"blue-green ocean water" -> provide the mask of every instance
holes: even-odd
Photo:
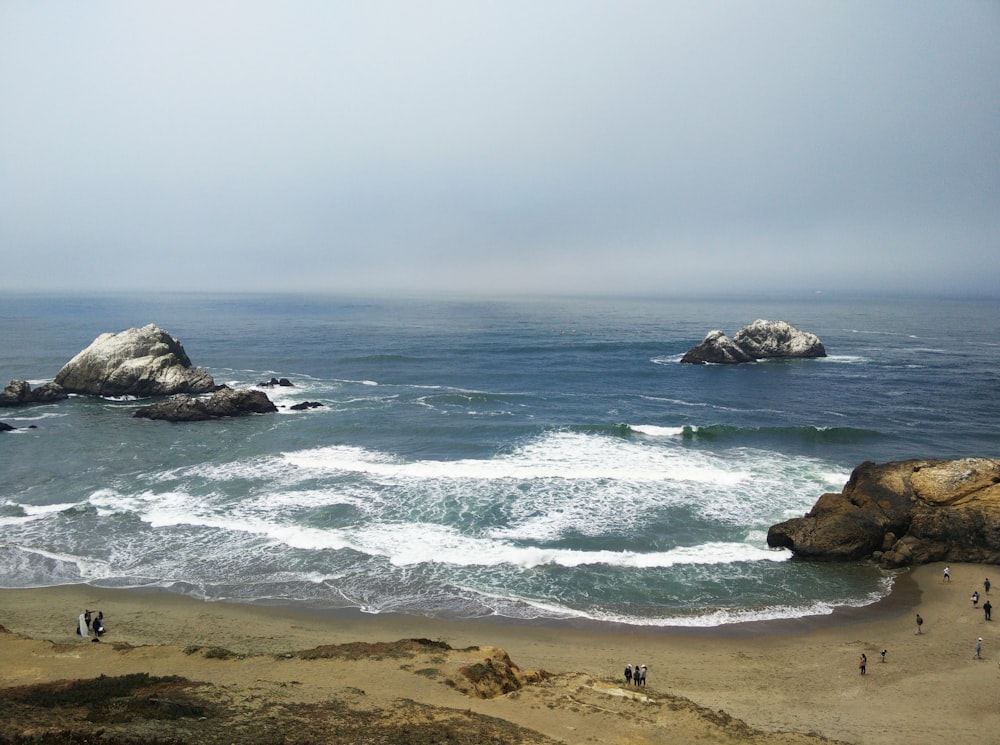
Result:
[[[0,297],[0,378],[45,382],[99,334],[154,322],[181,340],[193,362],[234,387],[287,376],[295,387],[268,390],[280,414],[178,425],[130,418],[139,402],[81,398],[0,412],[0,419],[20,429],[0,436],[0,587],[82,583],[114,587],[158,586],[203,598],[454,617],[570,618],[642,625],[702,625],[827,613],[835,606],[868,604],[887,592],[892,578],[869,564],[814,564],[765,547],[767,526],[807,511],[823,492],[841,490],[853,467],[866,460],[999,455],[1000,451],[1000,310],[995,300],[832,298],[709,300],[618,299],[480,300],[362,299],[288,296],[124,295],[113,297],[11,295]],[[757,318],[785,320],[822,338],[830,357],[735,366],[681,366],[680,356],[716,327],[731,335]],[[287,406],[303,400],[323,402],[322,408],[292,413]]]

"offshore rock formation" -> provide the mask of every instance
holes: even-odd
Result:
[[[813,358],[826,356],[825,348],[816,335],[801,331],[783,321],[758,320],[743,328],[731,339],[719,330],[712,330],[700,344],[692,348],[682,358],[680,362],[694,364],[734,364],[772,358]]]
[[[0,391],[0,407],[10,407],[34,403],[43,403],[61,400],[68,398],[68,393],[59,385],[53,382],[45,383],[32,390],[28,381],[14,379],[10,381],[7,387]]]
[[[1000,563],[1000,460],[984,458],[967,458],[958,460],[910,460],[877,464],[867,461],[856,468],[841,493],[823,494],[806,517],[792,519],[770,527],[767,538],[768,546],[789,548],[798,556],[817,559],[848,560],[873,558],[886,568],[939,561],[985,563]]]
[[[262,413],[276,413],[277,409],[264,392],[249,389],[234,390],[224,386],[217,390],[208,398],[197,398],[184,394],[177,394],[157,403],[138,409],[133,413],[133,417],[174,422],[200,421]]]
[[[63,367],[54,380],[68,392],[104,396],[151,396],[208,392],[216,388],[213,378],[204,369],[193,366],[180,342],[152,323],[140,329],[133,328],[117,333],[104,333]]]
[[[701,343],[687,352],[681,359],[681,363],[702,364],[733,364],[756,361],[754,357],[740,347],[736,343],[720,330],[714,330],[709,332]]]

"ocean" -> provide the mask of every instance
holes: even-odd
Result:
[[[100,333],[155,323],[180,340],[194,363],[234,388],[286,376],[295,387],[266,389],[279,414],[177,425],[130,417],[143,402],[78,397],[52,404],[0,410],[0,419],[19,430],[0,435],[0,586],[14,588],[76,583],[123,588],[155,587],[208,600],[452,618],[570,619],[585,623],[643,626],[698,626],[816,615],[875,602],[889,591],[895,576],[868,563],[806,563],[765,545],[769,525],[807,512],[822,493],[841,490],[854,467],[864,461],[1000,455],[1000,314],[996,300],[811,296],[712,300],[645,298],[383,299],[284,295],[124,294],[113,296],[15,294],[0,296],[0,378],[45,382]],[[682,366],[680,356],[716,327],[730,335],[758,318],[787,321],[821,337],[829,357],[728,366]],[[306,400],[324,406],[296,413],[287,407]]]

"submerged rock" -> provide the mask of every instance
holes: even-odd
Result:
[[[805,517],[792,519],[770,527],[767,537],[768,546],[789,548],[798,556],[817,559],[850,560],[872,557],[888,568],[939,561],[958,562],[1000,563],[1000,460],[984,458],[967,458],[958,460],[912,460],[884,463],[865,462],[856,468],[841,493],[824,493]]]
[[[137,396],[142,397],[183,393],[203,393],[215,389],[214,379],[203,369],[194,366],[179,341],[155,325],[150,324],[139,329],[133,328],[117,333],[102,334],[64,366],[56,376],[55,382],[70,392],[104,396]]]
[[[814,358],[826,356],[825,348],[816,335],[801,331],[783,321],[758,320],[743,328],[731,339],[719,330],[712,330],[700,344],[692,348],[682,358],[680,362],[694,364],[735,364],[773,358]]]
[[[263,391],[245,389],[237,391],[223,386],[207,398],[199,398],[184,394],[177,394],[157,403],[138,409],[133,413],[133,417],[175,422],[200,421],[262,413],[272,413],[278,410]]]

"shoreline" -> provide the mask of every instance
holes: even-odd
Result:
[[[775,618],[734,622],[707,626],[675,624],[651,625],[610,622],[584,618],[562,618],[554,617],[520,618],[498,615],[464,618],[401,613],[393,611],[382,613],[367,613],[356,607],[322,608],[286,601],[252,600],[248,601],[203,599],[158,586],[142,586],[115,588],[85,583],[72,583],[22,588],[0,588],[0,602],[9,593],[26,592],[88,594],[113,597],[119,594],[182,600],[211,607],[228,607],[267,612],[275,612],[354,625],[367,623],[438,624],[445,626],[483,625],[487,628],[510,627],[528,630],[547,629],[593,633],[649,635],[702,636],[736,638],[772,634],[805,633],[845,625],[897,617],[918,604],[921,592],[911,573],[912,567],[894,572],[890,592],[870,604],[835,606],[830,613],[809,615],[792,618]]]
[[[891,591],[871,604],[853,606],[836,606],[830,613],[809,615],[792,618],[776,618],[735,622],[707,626],[674,624],[654,625],[618,623],[585,618],[562,618],[554,617],[520,618],[498,615],[464,618],[399,613],[392,611],[384,613],[367,613],[355,607],[333,608],[314,608],[293,603],[270,603],[258,601],[244,603],[231,601],[198,601],[210,603],[218,602],[260,608],[278,609],[326,618],[359,622],[365,619],[394,618],[411,618],[422,619],[429,623],[456,624],[483,624],[489,626],[510,626],[528,629],[560,629],[594,633],[740,637],[767,634],[805,633],[834,626],[872,621],[877,619],[899,617],[920,602],[921,590],[911,575],[911,568],[904,568],[893,573]],[[164,588],[136,588],[141,592],[149,589],[158,592],[171,592]]]
[[[903,745],[918,741],[956,741],[1000,730],[994,691],[1000,674],[1000,616],[995,626],[968,599],[988,575],[1000,578],[1000,566],[952,565],[952,582],[943,583],[940,564],[902,570],[888,596],[871,605],[793,621],[764,621],[716,627],[575,628],[565,624],[512,623],[509,619],[443,620],[412,616],[314,612],[306,609],[202,601],[160,589],[104,589],[78,585],[0,591],[0,624],[13,634],[0,634],[4,686],[135,671],[178,675],[223,686],[274,686],[283,698],[294,681],[295,696],[310,701],[337,699],[363,686],[366,704],[390,708],[401,699],[501,718],[566,743],[580,742],[579,732],[587,730],[593,743],[690,741],[706,733],[672,736],[680,700],[742,721],[756,732],[800,732],[790,742],[812,742],[807,733],[861,745]],[[416,638],[447,642],[451,649],[437,661],[414,662],[411,667],[453,675],[459,660],[491,647],[503,649],[521,668],[546,670],[556,677],[500,698],[480,700],[413,673],[409,664],[375,655],[356,664],[337,660],[280,662],[287,653],[331,645],[373,644]],[[103,644],[88,644],[74,634],[75,619],[86,608],[104,611],[108,629]],[[621,672],[625,663],[649,665],[649,686],[641,692],[624,688]],[[240,656],[238,660],[205,660],[188,649],[222,648]],[[984,637],[984,662],[971,659],[977,637]],[[726,735],[715,742],[762,742],[766,740]],[[869,656],[868,675],[858,675],[859,653]],[[918,636],[912,614],[919,612],[927,622]],[[708,718],[696,727],[714,727]],[[878,652],[889,650],[884,664]]]

